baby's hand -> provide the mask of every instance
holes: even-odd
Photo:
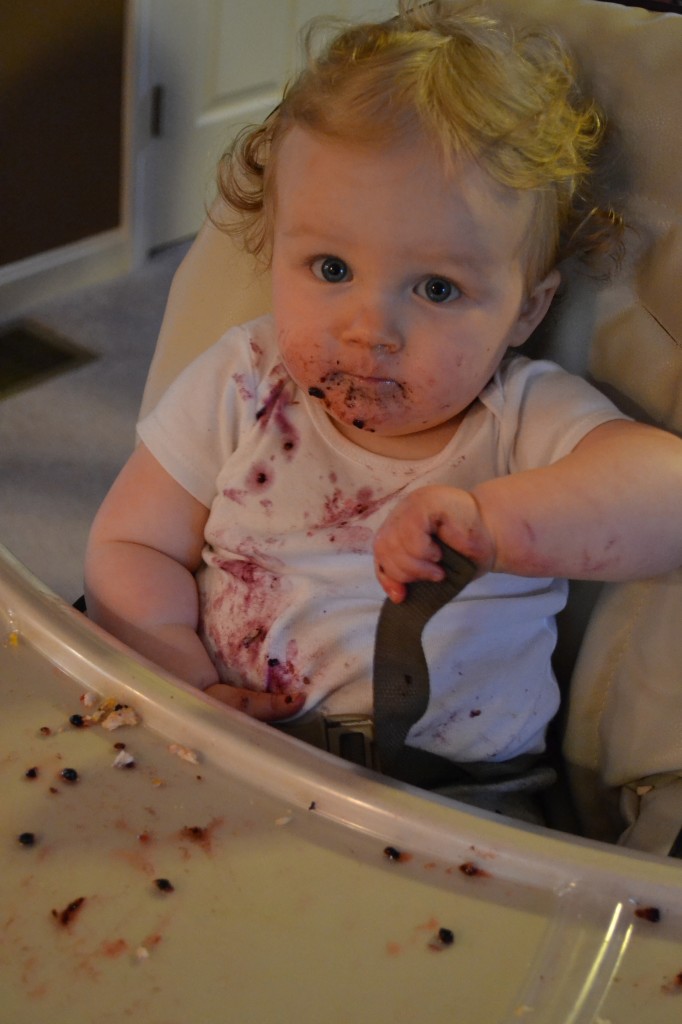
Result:
[[[434,534],[444,543],[474,561],[483,573],[494,565],[494,545],[482,520],[477,503],[469,492],[445,486],[429,486],[412,492],[394,508],[376,534],[375,543],[375,566],[378,579],[390,599],[399,604],[406,596],[406,584],[416,580],[431,580],[437,582],[444,578],[444,571],[440,565],[441,550],[434,540]]]
[[[213,683],[203,691],[218,700],[256,719],[263,721],[275,721],[287,718],[301,710],[305,701],[305,694],[285,694],[254,691],[222,683]]]

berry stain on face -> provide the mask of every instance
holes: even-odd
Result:
[[[320,402],[335,427],[359,446],[376,453],[404,459],[423,458],[439,453],[458,430],[462,417],[492,377],[507,350],[523,343],[543,316],[558,281],[557,275],[527,287],[524,243],[532,214],[532,198],[497,184],[473,161],[464,158],[445,168],[438,151],[401,140],[382,146],[341,141],[295,126],[287,133],[278,152],[275,185],[277,203],[272,246],[273,311],[283,365],[307,398]]]
[[[380,415],[387,403],[398,403],[408,398],[408,388],[399,381],[377,376],[365,376],[339,371],[333,371],[322,378],[327,403],[335,407],[342,406],[351,411],[366,409],[368,417]]]
[[[378,376],[365,376],[334,369],[320,378],[320,385],[310,385],[307,390],[309,396],[321,401],[332,417],[357,429],[372,432],[388,418],[398,413],[401,404],[409,401],[409,388],[401,382]]]

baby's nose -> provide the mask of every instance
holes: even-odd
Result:
[[[399,350],[402,346],[402,337],[395,316],[390,308],[381,304],[364,304],[354,311],[345,324],[341,334],[341,340],[346,343],[360,345],[370,349],[379,348],[392,352]]]

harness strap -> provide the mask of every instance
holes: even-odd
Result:
[[[443,553],[441,562],[446,574],[442,582],[417,581],[408,585],[406,598],[400,605],[386,599],[380,613],[375,640],[373,677],[375,740],[381,771],[397,779],[417,785],[431,787],[453,781],[458,778],[471,780],[476,774],[439,756],[404,745],[407,733],[426,711],[430,695],[429,674],[421,639],[424,626],[438,610],[455,598],[477,573],[475,563],[438,541]]]

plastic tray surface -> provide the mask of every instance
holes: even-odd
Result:
[[[149,1024],[346,1024],[350,1022],[498,1024],[664,1024],[682,1021],[682,865],[504,820],[386,781],[220,706],[146,664],[54,596],[0,548],[0,794],[3,859],[0,888],[0,1023],[117,1024],[134,1019]],[[139,722],[111,729],[131,708]]]

